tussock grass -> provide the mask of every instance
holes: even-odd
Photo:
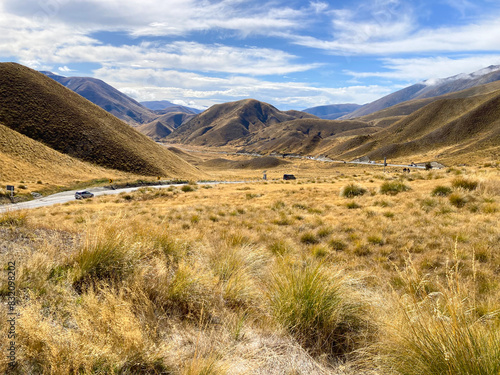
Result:
[[[351,286],[351,281],[337,273],[333,273],[319,264],[309,263],[302,266],[281,262],[273,275],[272,283],[269,287],[268,296],[273,314],[276,320],[285,328],[300,342],[314,353],[326,352],[332,355],[345,355],[354,350],[359,343],[367,327],[367,310],[365,305],[356,299],[354,291]]]
[[[385,181],[380,187],[380,193],[382,194],[391,195],[395,195],[401,192],[404,192],[410,190],[410,187],[400,181]]]
[[[464,189],[462,190],[472,191],[476,189],[478,185],[478,181],[469,178],[461,177],[457,177],[459,178],[455,178],[452,182],[452,186],[455,188]]]
[[[456,193],[452,193],[449,197],[448,196],[450,204],[458,208],[462,208],[463,207],[469,202],[469,198],[463,194],[459,192],[454,192]]]
[[[7,212],[0,214],[0,227],[3,226],[14,226],[18,227],[26,225],[28,220],[28,216],[26,212],[24,211],[7,211]]]
[[[98,228],[96,232],[88,235],[85,240],[84,244],[75,255],[71,265],[73,268],[74,287],[79,291],[83,288],[95,285],[96,282],[116,282],[121,280],[128,274],[132,272],[135,264],[138,259],[138,254],[124,232],[111,228]]]
[[[473,375],[497,374],[500,370],[500,328],[498,321],[486,316],[482,318],[477,318],[464,301],[459,299],[458,296],[440,293],[432,293],[427,295],[423,301],[418,303],[412,302],[401,307],[400,315],[401,319],[394,325],[391,337],[384,348],[383,367],[388,374],[412,375],[423,374],[435,375],[442,374]]]
[[[340,194],[340,196],[348,198],[350,198],[364,195],[367,191],[367,189],[359,185],[352,183],[350,183],[342,188]]]
[[[179,188],[159,195],[150,189],[130,193],[131,199],[104,197],[31,211],[23,225],[0,225],[0,264],[16,258],[19,295],[19,373],[61,374],[126,373],[258,373],[359,374],[362,370],[379,375],[406,372],[427,374],[429,358],[448,352],[469,362],[495,356],[485,343],[495,343],[498,317],[491,312],[500,310],[498,237],[497,196],[481,187],[492,187],[498,178],[493,170],[481,176],[476,191],[454,191],[470,199],[464,209],[457,209],[446,199],[429,197],[436,186],[450,186],[454,176],[437,171],[432,179],[414,179],[411,194],[375,196],[363,195],[363,210],[346,210],[346,199],[332,192],[353,181],[364,183],[369,191],[381,184],[368,173],[294,184],[275,182],[217,186],[209,193],[183,194]],[[0,278],[0,311],[6,312],[6,278]],[[440,332],[457,332],[454,348]],[[416,360],[397,367],[402,361],[399,349]],[[363,370],[353,359],[368,352]],[[260,197],[247,200],[245,187]],[[474,371],[453,365],[452,373]],[[0,372],[5,372],[6,362],[0,362]],[[453,281],[453,289],[440,287]],[[276,222],[290,217],[285,226]],[[0,339],[0,350],[5,350],[5,344]],[[433,355],[419,356],[418,351]]]
[[[436,186],[432,191],[431,195],[434,196],[446,197],[450,195],[452,193],[452,189],[450,187],[446,186],[438,185],[440,186]]]

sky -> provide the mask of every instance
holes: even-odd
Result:
[[[99,78],[139,101],[165,100],[202,109],[214,104],[251,98],[269,103],[282,110],[303,109],[314,106],[345,103],[365,104],[407,86],[427,79],[442,78],[475,71],[491,65],[500,65],[500,2],[496,0],[313,0],[118,0],[0,0],[0,61],[14,61],[40,71],[48,70],[63,76],[85,76]]]

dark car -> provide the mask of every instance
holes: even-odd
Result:
[[[297,178],[292,174],[284,174],[283,179],[286,180],[294,180]]]
[[[94,194],[88,191],[77,191],[75,194],[75,199],[81,199],[90,198],[94,197]]]

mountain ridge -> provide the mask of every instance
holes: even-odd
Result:
[[[167,176],[192,176],[198,173],[195,168],[101,108],[43,74],[19,64],[11,63],[0,63],[0,122],[11,129],[46,145],[55,150],[81,160],[105,167],[142,175]]]
[[[406,101],[417,99],[423,99],[436,97],[450,93],[460,91],[477,86],[500,80],[500,66],[492,66],[494,65],[469,74],[461,74],[441,79],[430,79],[407,87],[385,96],[365,105],[358,109],[340,118],[343,119],[350,119],[365,116]]]

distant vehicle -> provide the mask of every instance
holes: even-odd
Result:
[[[294,180],[297,178],[292,174],[284,174],[283,177],[284,180]]]
[[[75,199],[81,199],[90,198],[94,197],[94,194],[88,191],[77,191],[75,194]]]

